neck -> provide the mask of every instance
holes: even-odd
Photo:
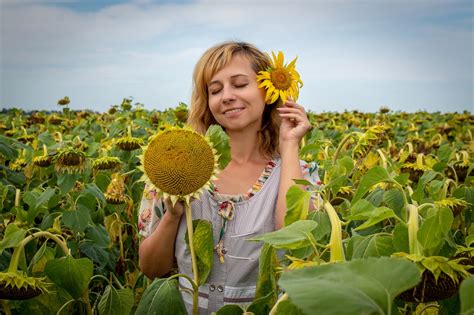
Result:
[[[244,164],[250,161],[260,161],[266,158],[261,154],[258,145],[258,138],[257,134],[254,130],[244,131],[228,131],[229,141],[230,146],[231,150],[231,157],[234,162],[238,164]]]

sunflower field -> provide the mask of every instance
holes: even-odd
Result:
[[[302,160],[317,162],[321,184],[314,186],[300,179],[287,193],[288,210],[283,228],[248,240],[263,243],[256,299],[248,306],[225,305],[218,314],[474,314],[474,159],[474,116],[470,113],[394,112],[384,106],[377,112],[308,113],[313,129],[301,143],[300,156]],[[51,112],[25,112],[18,109],[2,110],[0,116],[0,314],[150,314],[181,314],[185,312],[175,273],[164,279],[147,279],[138,268],[138,236],[137,217],[144,187],[139,157],[151,137],[166,126],[184,126],[189,111],[185,103],[163,111],[149,110],[129,99],[103,113],[69,110],[69,97],[58,101],[63,110]],[[213,128],[209,136],[224,163],[228,156],[225,133]],[[319,198],[311,200],[311,191],[302,190],[297,184],[309,185]],[[199,270],[209,268],[206,255],[201,255]],[[308,211],[309,202],[314,202],[317,211]],[[194,244],[198,251],[210,244]]]

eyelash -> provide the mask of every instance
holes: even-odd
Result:
[[[249,83],[244,83],[246,84],[234,85],[234,87],[238,88],[242,88],[247,86],[248,84]],[[212,91],[211,92],[210,94],[213,95],[217,94],[222,90],[218,89],[220,90]]]

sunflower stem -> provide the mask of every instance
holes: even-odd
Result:
[[[66,255],[70,255],[70,251],[65,241],[61,240],[60,238],[53,234],[49,232],[43,231],[34,233],[27,237],[18,244],[14,251],[9,265],[8,272],[16,273],[18,266],[20,254],[23,250],[27,243],[31,242],[30,241],[40,237],[46,237],[56,242],[61,248]]]
[[[387,160],[384,154],[381,149],[377,149],[377,153],[378,153],[382,161],[382,164],[385,169],[387,169]]]
[[[330,249],[330,262],[345,261],[345,257],[342,242],[342,235],[341,222],[334,207],[328,202],[324,202],[324,207],[329,217],[331,224],[331,233],[329,245]]]
[[[193,242],[193,229],[192,218],[191,207],[186,201],[185,203],[186,219],[188,234],[190,252],[191,252],[192,265],[193,277],[195,283],[197,287],[199,286],[198,277],[198,272],[196,255]],[[199,290],[194,287],[193,294],[193,314],[196,315],[198,314],[198,296]]]
[[[418,209],[415,205],[411,204],[406,205],[408,212],[409,216],[408,225],[409,252],[411,254],[415,254],[419,256],[422,256],[422,250],[419,243],[417,239],[418,225]]]
[[[288,294],[286,293],[284,293],[277,301],[270,311],[269,314],[270,315],[275,315],[279,304],[284,301],[288,300]]]
[[[21,191],[20,189],[16,189],[15,198],[15,207],[19,207],[20,206],[21,196]]]
[[[446,199],[448,194],[448,191],[450,184],[453,184],[455,189],[457,186],[457,185],[455,181],[449,178],[447,178],[443,185],[442,194],[442,199]]]
[[[358,134],[358,132],[352,132],[348,134],[347,134],[341,141],[338,146],[334,155],[333,156],[332,164],[335,165],[340,152],[344,146],[345,144],[353,135]]]

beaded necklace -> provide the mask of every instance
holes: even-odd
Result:
[[[257,193],[262,187],[266,180],[267,180],[276,164],[274,160],[268,162],[262,173],[254,185],[250,188],[246,194],[232,195],[220,194],[217,186],[213,183],[210,184],[209,192],[218,202],[218,214],[222,217],[223,223],[219,235],[219,240],[215,246],[215,250],[218,255],[220,262],[224,264],[224,255],[226,254],[226,250],[224,247],[223,240],[227,227],[227,223],[233,219],[234,215],[234,204],[249,199]]]

